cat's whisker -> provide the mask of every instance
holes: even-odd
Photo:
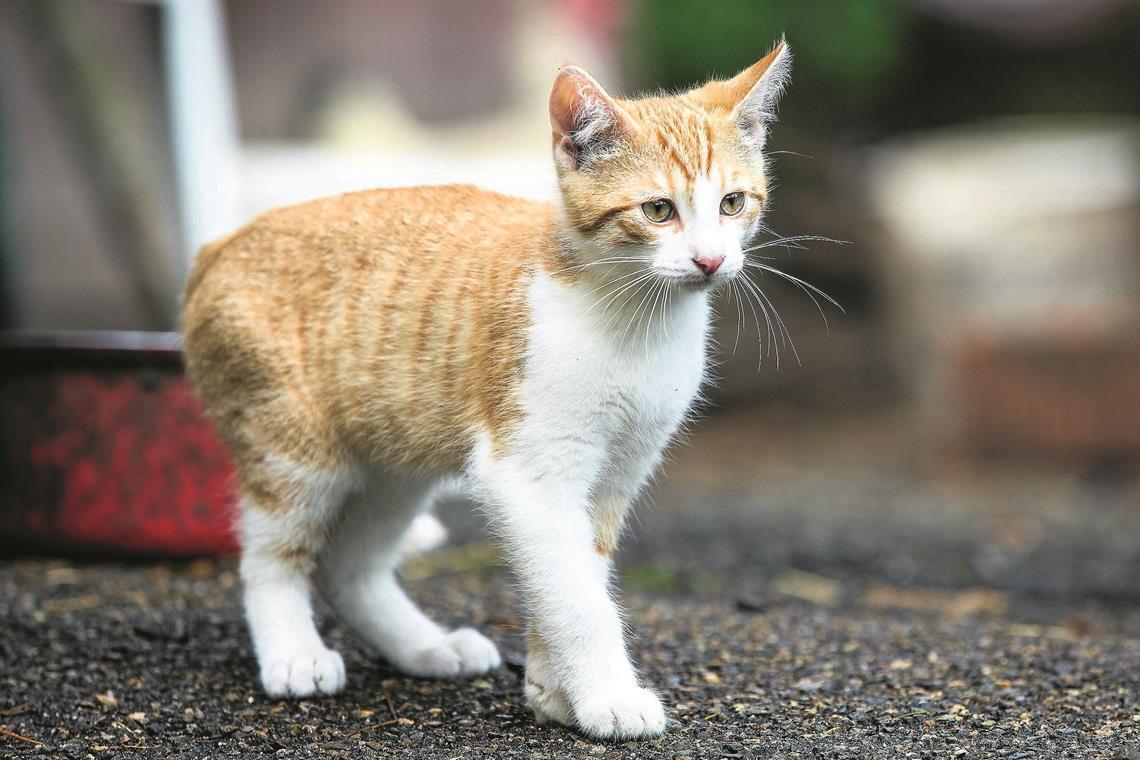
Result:
[[[744,290],[745,298],[753,316],[757,331],[758,342],[760,343],[758,354],[758,371],[762,363],[765,353],[765,347],[763,344],[763,338],[760,332],[761,328],[753,299],[745,288]],[[765,321],[771,335],[771,325],[765,310]],[[772,348],[772,341],[769,339],[766,349],[770,356]],[[742,310],[740,319],[742,326],[744,323],[744,315]]]
[[[731,288],[731,292],[735,298],[737,307],[736,332],[733,345],[732,354],[735,355],[738,346],[743,324],[743,307],[739,291],[739,285],[735,279],[730,281]]]
[[[651,257],[643,256],[616,256],[612,257],[606,257],[587,262],[583,262],[567,265],[550,271],[551,275],[562,275],[579,273],[588,268],[601,265],[614,265],[626,263],[635,264],[648,264],[652,261]]]
[[[637,287],[631,291],[604,326],[607,331],[623,314],[627,304],[635,298],[639,298],[642,292],[653,285],[653,277],[651,272],[648,276],[638,281]],[[631,314],[629,323],[619,336],[619,346],[624,347],[628,333],[641,302],[639,300],[638,305]]]
[[[758,287],[745,275],[740,279],[745,292],[749,297],[750,306],[753,302],[759,306],[764,317],[767,334],[766,349],[761,351],[760,362],[766,354],[770,356],[775,349],[777,370],[779,366],[779,346],[776,342],[777,338],[770,314],[767,307],[757,294]],[[759,319],[753,305],[753,315],[757,326],[758,340],[763,341],[760,331]]]
[[[615,311],[617,315],[622,314],[629,302],[640,296],[642,290],[648,287],[652,287],[654,277],[653,273],[648,273],[645,277],[639,280],[637,288],[627,295],[625,300],[619,306]]]
[[[637,271],[619,277],[609,281],[598,287],[590,291],[586,295],[593,293],[608,287],[613,286],[614,290],[604,294],[598,298],[590,308],[591,309],[615,297],[619,296],[629,288],[637,284],[642,280],[653,276],[652,271]]]
[[[652,295],[660,284],[655,278],[643,297],[641,298],[625,331],[622,344],[624,346],[627,340],[631,340],[633,335],[640,329],[643,310]],[[636,324],[633,323],[636,318]]]
[[[663,281],[659,298],[660,307],[661,309],[659,330],[662,336],[668,336],[668,314],[666,309],[669,293],[671,289],[668,283]],[[655,306],[658,304],[655,301]]]
[[[608,287],[615,286],[622,282],[646,273],[640,270],[625,274],[615,278],[607,280],[584,294],[584,298]],[[595,302],[587,311],[587,313],[602,300],[607,296],[603,295],[599,300]]]
[[[787,150],[780,150],[776,151],[770,150],[765,154],[769,156],[776,155],[791,155],[811,160],[815,160],[814,156],[809,155]]]
[[[585,263],[577,267],[578,271],[595,266],[611,264],[632,263],[637,263],[646,264],[651,262],[651,259],[646,257],[614,257],[612,258],[607,258]]]
[[[764,241],[744,249],[744,254],[771,247],[782,247],[789,251],[792,247],[801,250],[809,250],[801,243],[812,242],[824,242],[839,245],[848,245],[849,241],[840,240],[818,235],[796,235],[788,236],[782,235],[761,222],[756,226],[763,232],[773,236],[772,240]]]
[[[801,243],[810,242],[825,242],[840,245],[846,245],[850,242],[820,236],[802,235],[781,237],[761,242],[743,249],[745,253],[772,247],[796,248],[800,250],[808,250],[808,248]]]
[[[791,348],[796,359],[797,364],[802,366],[802,362],[790,333],[783,319],[770,299],[759,285],[753,282],[758,294],[767,304],[772,309],[772,313],[783,335],[782,341],[784,345]],[[777,367],[779,362],[778,354],[777,356]]]
[[[771,236],[775,240],[771,241],[764,241],[743,252],[746,254],[765,248],[779,245],[777,241],[787,237],[760,221],[756,224],[759,230]],[[786,252],[790,254],[792,246],[803,250],[807,249],[799,244],[793,245],[783,245]],[[753,258],[764,258],[771,261],[773,257],[764,257],[753,255]]]
[[[632,341],[634,337],[640,330],[642,322],[646,317],[649,312],[645,310],[651,303],[658,290],[660,283],[655,280],[638,306],[636,323],[630,333],[629,338]]]
[[[659,284],[654,295],[652,304],[649,311],[646,325],[645,338],[647,355],[650,338],[650,332],[652,327],[653,319],[658,303],[663,297],[662,291],[667,289],[663,285]],[[663,322],[664,320],[664,312],[663,314]]]
[[[651,281],[654,275],[651,271],[647,273],[641,273],[642,276],[624,285],[614,293],[602,297],[599,302],[595,302],[595,306],[600,302],[605,301],[602,311],[607,311],[617,299],[624,293],[628,291],[633,290],[614,312],[620,316],[622,310],[625,306],[637,293],[646,283]],[[611,320],[607,320],[606,327],[608,328],[613,319],[611,316]],[[595,307],[592,305],[587,313]]]
[[[768,340],[766,352],[770,357],[774,352],[777,371],[779,370],[781,361],[780,344],[783,339],[783,334],[777,331],[778,324],[772,318],[771,311],[753,282],[748,285],[756,304],[760,306],[766,323]]]
[[[780,247],[790,252],[792,248],[807,251],[806,247],[797,242],[778,239],[773,239],[743,249],[742,252],[746,254],[769,248]]]
[[[794,284],[809,297],[820,313],[825,325],[829,329],[828,319],[820,303],[813,294],[818,295],[844,313],[845,309],[831,296],[819,288],[797,277],[769,265],[757,262],[746,262],[746,266],[775,274]]]

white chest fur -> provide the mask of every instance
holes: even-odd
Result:
[[[675,292],[635,312],[632,303],[619,313],[593,308],[598,296],[579,286],[564,285],[540,273],[530,285],[532,320],[522,395],[525,419],[520,443],[537,456],[552,456],[551,466],[581,459],[582,475],[591,481],[626,470],[648,470],[682,421],[698,393],[705,371],[705,350],[709,311],[705,294],[698,292]]]

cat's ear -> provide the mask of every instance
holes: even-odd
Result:
[[[771,51],[761,59],[729,80],[711,82],[697,91],[698,97],[709,105],[729,113],[743,133],[748,144],[758,151],[766,141],[770,124],[776,120],[776,106],[790,78],[791,52],[785,40],[781,38]]]
[[[550,116],[556,162],[570,169],[578,169],[607,154],[622,140],[638,130],[636,123],[605,91],[587,72],[577,66],[564,66],[557,74],[550,97]]]

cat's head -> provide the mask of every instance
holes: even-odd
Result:
[[[550,100],[554,155],[565,215],[579,244],[584,267],[612,260],[616,267],[643,267],[678,285],[699,288],[728,280],[744,267],[744,245],[758,230],[767,196],[763,149],[778,99],[788,78],[791,57],[783,40],[765,57],[730,80],[715,80],[680,95],[625,99],[613,98],[582,69],[570,65],[561,69],[555,79]]]

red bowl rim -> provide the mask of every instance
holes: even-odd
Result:
[[[0,330],[0,367],[18,371],[29,366],[59,366],[101,364],[111,365],[140,364],[181,367],[181,336],[175,332],[51,330]]]

